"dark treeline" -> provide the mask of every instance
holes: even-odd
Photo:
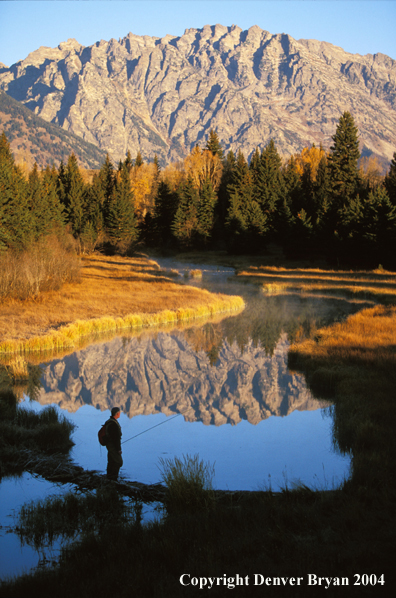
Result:
[[[381,266],[391,269],[396,267],[396,152],[385,177],[374,158],[361,158],[357,129],[350,113],[346,112],[340,118],[329,153],[313,145],[283,162],[272,139],[261,152],[256,148],[249,163],[242,152],[224,154],[216,133],[211,130],[204,150],[197,146],[184,161],[161,170],[156,159],[150,164],[144,164],[140,154],[133,161],[129,152],[126,159],[115,166],[108,156],[99,171],[85,171],[80,169],[73,153],[65,164],[40,171],[35,167],[27,175],[16,166],[5,135],[0,139],[0,250],[22,251],[47,235],[70,233],[81,252],[89,252],[98,247],[107,252],[131,253],[138,243],[169,250],[190,249],[226,249],[229,253],[264,254],[269,243],[279,244],[288,258],[324,258],[334,265],[370,268]]]

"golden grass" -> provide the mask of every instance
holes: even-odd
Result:
[[[189,275],[191,278],[195,278],[198,279],[202,278],[202,271],[199,269],[194,269],[189,271]]]
[[[144,257],[126,258],[117,256],[109,257],[96,255],[83,258],[81,284],[66,284],[59,292],[50,292],[42,295],[39,301],[28,301],[24,302],[10,301],[0,307],[0,353],[28,353],[36,351],[50,351],[75,347],[81,337],[111,331],[119,331],[134,328],[156,326],[243,308],[242,298],[216,294],[173,282],[163,275],[157,263]]]
[[[335,324],[329,327],[318,330],[315,340],[306,340],[292,346],[289,351],[313,360],[330,358],[333,365],[346,365],[357,361],[379,367],[387,367],[393,363],[396,367],[396,306],[386,306],[380,305],[375,307],[365,309],[351,316],[344,322]]]
[[[335,400],[334,421],[334,432],[336,440],[342,451],[353,453],[352,475],[347,485],[357,488],[360,496],[370,496],[378,503],[379,493],[392,498],[392,514],[395,494],[394,469],[396,454],[395,426],[396,422],[395,401],[396,371],[396,306],[378,306],[364,310],[351,316],[344,322],[319,330],[315,340],[307,340],[294,344],[289,350],[289,367],[304,373],[309,386],[316,396]]]
[[[265,294],[272,295],[282,294],[290,288],[287,284],[281,283],[270,283],[262,285],[262,290]]]
[[[366,271],[336,271],[317,269],[271,267],[267,266],[256,267],[252,266],[238,273],[239,279],[262,285],[263,292],[271,294],[281,294],[289,292],[314,293],[320,293],[324,291],[335,294],[341,294],[353,297],[373,298],[378,301],[389,303],[396,302],[396,274],[382,270]]]

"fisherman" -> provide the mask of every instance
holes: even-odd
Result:
[[[121,412],[119,407],[113,407],[111,411],[111,416],[105,425],[106,427],[106,447],[108,452],[107,473],[107,478],[111,480],[117,481],[119,470],[123,464],[121,445],[121,435],[122,437],[121,427],[118,421]]]

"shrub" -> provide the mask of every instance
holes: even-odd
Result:
[[[193,456],[183,455],[182,459],[175,457],[172,459],[159,459],[159,467],[162,479],[167,487],[165,501],[165,505],[168,513],[184,511],[192,512],[211,509],[214,505],[215,495],[212,485],[212,481],[214,474],[214,466],[199,460],[199,454]]]
[[[74,250],[74,245],[70,238],[66,235],[60,238],[54,234],[40,240],[23,252],[19,252],[10,250],[0,255],[0,299],[12,298],[22,300],[35,298],[43,291],[59,289],[64,283],[78,280],[80,269],[80,262]]]

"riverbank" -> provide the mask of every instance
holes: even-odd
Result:
[[[0,354],[26,353],[76,347],[82,337],[98,333],[159,325],[202,317],[243,308],[242,298],[216,294],[175,282],[171,272],[162,271],[156,262],[143,256],[131,258],[111,256],[94,255],[82,258],[81,278],[79,284],[65,284],[60,291],[44,293],[35,301],[5,301],[0,308]]]

